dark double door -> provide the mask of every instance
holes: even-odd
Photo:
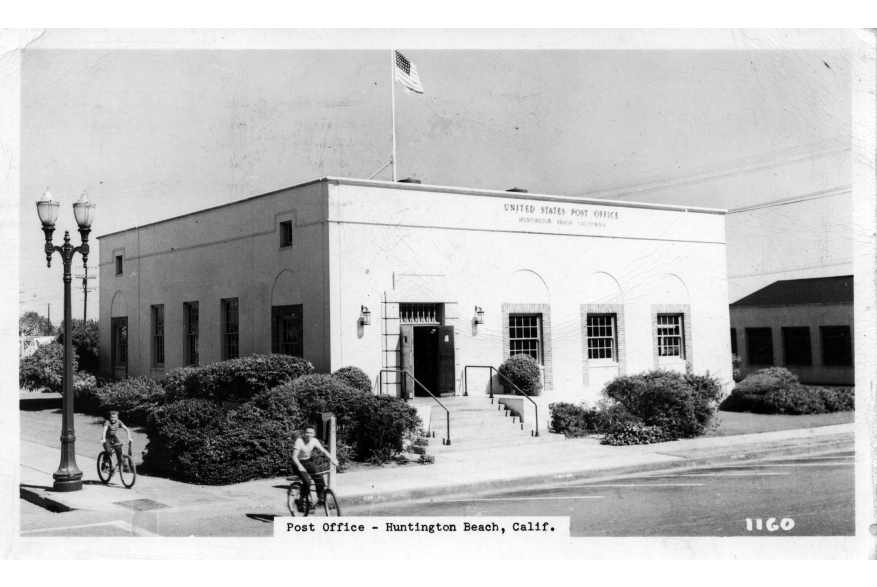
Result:
[[[402,325],[401,331],[402,369],[412,374],[417,381],[416,385],[409,376],[405,376],[404,390],[407,397],[411,397],[412,390],[414,397],[430,396],[426,390],[437,396],[443,394],[455,394],[454,331],[454,326],[424,326]]]

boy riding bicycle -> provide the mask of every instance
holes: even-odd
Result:
[[[318,497],[318,506],[323,504],[324,490],[325,486],[323,477],[311,457],[314,450],[320,451],[337,467],[338,463],[315,437],[316,431],[313,425],[304,426],[302,437],[296,439],[292,456],[294,467],[294,471],[302,480],[301,496],[309,495],[311,480],[310,475],[313,475]],[[302,506],[298,500],[297,505]]]
[[[118,411],[111,411],[109,414],[109,419],[105,421],[104,425],[102,442],[105,449],[108,453],[116,452],[117,463],[123,463],[122,458],[122,446],[117,435],[119,428],[124,429],[127,435],[128,443],[133,445],[133,441],[131,437],[130,431],[119,419],[119,415]]]

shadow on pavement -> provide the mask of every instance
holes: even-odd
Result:
[[[272,514],[246,514],[246,517],[258,521],[265,523],[273,523],[274,518],[279,516]]]

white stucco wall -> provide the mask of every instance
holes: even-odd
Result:
[[[730,383],[731,377],[723,215],[586,203],[521,194],[436,192],[430,188],[348,185],[343,183],[329,188],[330,273],[332,277],[334,334],[332,369],[356,364],[375,378],[382,367],[397,368],[393,353],[375,353],[375,349],[397,349],[399,324],[392,306],[381,302],[445,302],[447,323],[456,329],[457,394],[462,393],[462,372],[464,365],[498,365],[504,360],[502,305],[508,303],[550,303],[552,388],[544,393],[553,400],[597,400],[600,390],[583,387],[582,304],[623,300],[628,374],[654,368],[654,345],[651,321],[653,305],[690,304],[693,340],[687,341],[695,372],[709,371]],[[470,372],[469,393],[485,393],[486,376]],[[372,311],[372,324],[363,328],[358,322],[362,304]],[[476,326],[473,322],[475,305],[484,308],[485,324]],[[609,281],[617,283],[617,292],[605,285]]]

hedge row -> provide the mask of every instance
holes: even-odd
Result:
[[[730,395],[722,402],[720,409],[724,411],[795,415],[816,414],[843,411],[851,411],[855,409],[855,388],[831,388],[800,385],[799,378],[785,368],[772,367],[754,372],[738,383]]]

